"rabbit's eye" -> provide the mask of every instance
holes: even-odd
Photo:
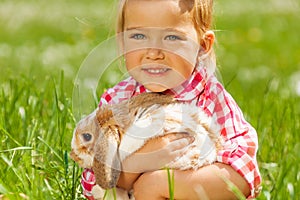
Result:
[[[92,139],[92,135],[88,133],[83,133],[85,134],[82,134],[83,139],[87,142],[88,142]]]

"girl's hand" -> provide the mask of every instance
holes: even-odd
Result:
[[[141,173],[149,171],[152,171],[160,169],[178,157],[183,155],[187,150],[190,144],[194,141],[194,137],[190,136],[185,133],[173,133],[164,136],[152,139],[149,141],[140,149],[135,153],[124,160],[122,164],[122,171],[132,173]]]
[[[153,139],[149,141],[140,149],[135,153],[124,160],[122,164],[122,171],[119,178],[117,186],[122,188],[128,190],[132,189],[134,182],[139,178],[140,174],[149,171],[153,171],[159,169],[163,167],[168,163],[172,161],[176,158],[184,154],[189,148],[189,144],[193,143],[194,138],[185,133],[173,133],[164,136]]]

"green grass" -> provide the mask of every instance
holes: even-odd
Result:
[[[174,171],[168,168],[166,168],[168,178],[169,192],[169,198],[170,200],[174,200],[174,192],[175,190],[174,185],[175,184],[174,180],[175,182],[174,177]]]
[[[2,0],[0,4],[0,126],[0,193],[7,199],[69,199],[81,199],[80,176],[82,171],[69,157],[71,136],[78,116],[73,116],[77,108],[72,106],[73,100],[73,82],[83,60],[95,46],[113,34],[113,2],[89,0],[84,2],[76,0],[60,1],[42,1]],[[300,64],[299,35],[300,29],[299,2],[295,0],[281,2],[273,0],[261,1],[228,1],[216,1],[216,14],[215,19],[217,40],[216,49],[221,80],[245,113],[246,118],[257,130],[259,138],[259,151],[257,157],[263,180],[263,191],[258,199],[299,199],[300,193],[300,155],[300,95],[297,91],[300,86]],[[98,96],[108,87],[121,77],[121,72],[111,66],[102,78],[97,94]]]
[[[78,184],[79,170],[69,158],[68,153],[70,149],[71,130],[74,125],[74,120],[70,106],[70,98],[65,97],[63,89],[55,86],[62,86],[63,78],[57,83],[52,79],[45,80],[44,84],[36,85],[34,81],[27,78],[18,77],[18,79],[12,80],[1,87],[0,103],[1,101],[1,121],[0,130],[1,134],[0,163],[1,167],[0,192],[12,199],[18,199],[18,195],[22,193],[33,199],[74,199],[78,194]],[[46,88],[45,90],[40,88]]]

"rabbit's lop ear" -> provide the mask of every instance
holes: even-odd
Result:
[[[98,139],[95,145],[95,154],[92,168],[94,172],[96,180],[96,183],[102,187],[104,189],[109,189],[115,187],[119,178],[121,169],[121,165],[118,153],[118,149],[119,139],[113,132],[109,130],[103,135],[102,133],[101,135]]]

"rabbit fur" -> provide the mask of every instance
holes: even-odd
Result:
[[[189,150],[186,154],[170,163],[166,167],[183,170],[192,169],[197,169],[205,165],[211,164],[216,161],[217,152],[222,148],[222,140],[220,136],[218,127],[212,117],[208,117],[202,109],[194,105],[176,101],[171,96],[158,93],[142,93],[118,104],[99,107],[86,117],[79,121],[74,131],[71,145],[72,149],[70,154],[72,159],[78,163],[82,168],[92,168],[94,172],[97,184],[103,189],[115,188],[122,168],[121,164],[126,158],[144,146],[149,139],[162,136],[170,133],[181,132],[192,135],[195,139]],[[125,192],[120,189],[119,193]]]

